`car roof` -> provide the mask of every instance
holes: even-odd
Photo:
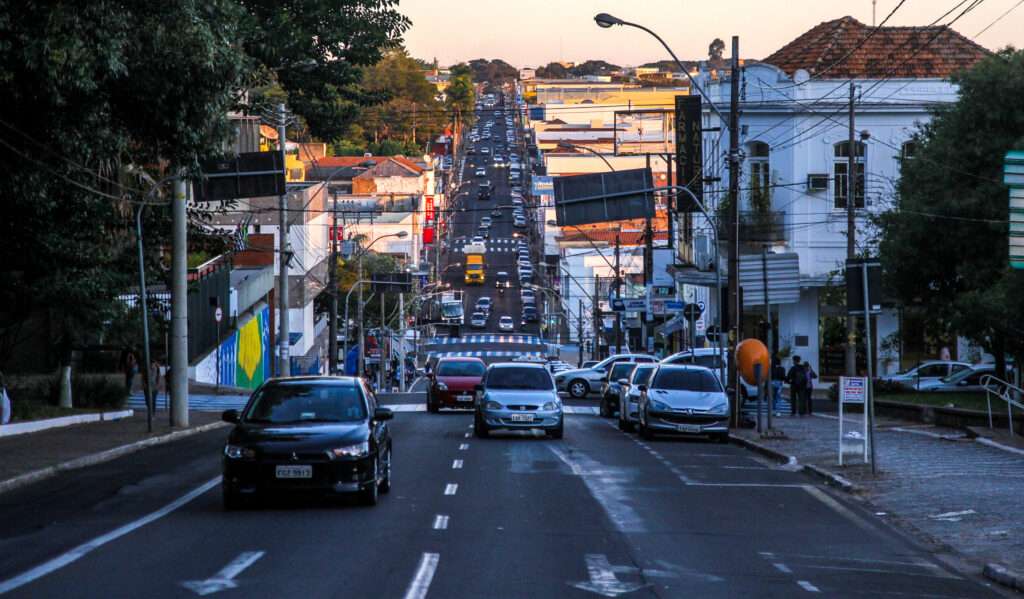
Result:
[[[344,376],[297,376],[299,377],[277,378],[272,378],[265,381],[264,386],[269,385],[287,385],[305,383],[316,383],[328,386],[357,386],[359,381],[358,377]]]
[[[703,366],[691,364],[655,364],[659,370],[682,370],[705,371],[714,374],[714,371],[710,368]]]
[[[546,363],[527,361],[521,361],[517,362],[500,362],[492,363],[488,369],[520,368],[525,367],[536,368],[547,372]]]
[[[447,357],[438,358],[437,363],[445,362],[463,362],[484,363],[481,359],[476,357],[460,356],[451,356]]]

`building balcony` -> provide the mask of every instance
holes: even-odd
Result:
[[[744,243],[770,243],[786,241],[784,222],[784,212],[778,211],[739,211],[739,242]],[[715,212],[715,219],[721,241],[731,240],[731,232],[728,226],[728,215],[721,212]]]

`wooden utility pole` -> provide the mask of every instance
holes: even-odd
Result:
[[[854,259],[856,252],[855,244],[856,236],[855,209],[856,187],[856,175],[855,171],[856,161],[854,119],[855,84],[851,81],[849,87],[848,155],[847,178],[847,259]],[[847,313],[846,322],[845,371],[846,376],[856,376],[856,317]]]
[[[727,348],[728,387],[733,389],[733,427],[739,424],[740,399],[735,361],[731,358],[739,340],[742,311],[738,275],[740,242],[739,237],[739,222],[738,199],[740,159],[739,154],[739,129],[738,122],[739,106],[738,102],[739,80],[738,36],[732,36],[732,43],[729,132],[729,187],[728,191],[729,203],[728,227],[730,244],[728,266],[729,313],[730,317]]]

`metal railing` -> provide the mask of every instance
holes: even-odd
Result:
[[[1015,395],[1019,396],[1024,395],[1024,390],[1012,384],[991,375],[986,374],[981,377],[980,384],[985,390],[988,409],[989,428],[993,428],[992,408],[991,399],[993,395],[1006,402],[1010,435],[1014,434],[1012,410],[1015,407],[1024,411],[1024,405],[1012,397]]]

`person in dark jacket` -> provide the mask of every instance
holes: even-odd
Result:
[[[811,415],[813,412],[812,393],[814,385],[813,382],[818,376],[809,362],[804,361],[804,371],[806,378],[806,385],[804,389],[804,399],[803,404],[805,415]]]
[[[801,361],[800,356],[793,355],[793,365],[786,374],[786,382],[790,385],[791,403],[791,416],[802,415],[806,412],[802,403],[806,386],[807,376]]]

